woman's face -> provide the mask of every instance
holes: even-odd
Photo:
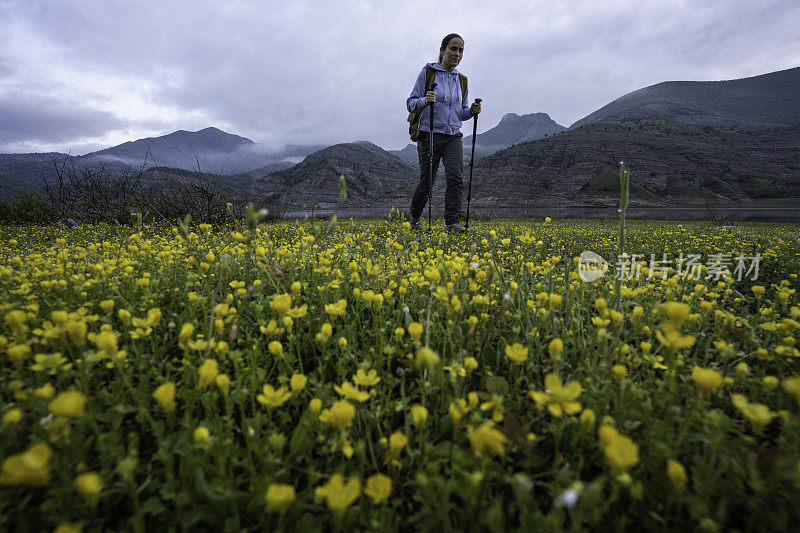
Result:
[[[459,64],[463,55],[464,43],[460,38],[454,37],[449,42],[445,48],[439,50],[442,54],[442,59],[441,63],[444,68],[448,70],[451,70]]]

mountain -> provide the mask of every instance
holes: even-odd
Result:
[[[278,204],[288,207],[309,207],[314,201],[318,207],[335,207],[339,202],[339,178],[344,175],[347,188],[346,207],[363,207],[375,205],[398,205],[406,203],[418,180],[417,172],[395,156],[368,141],[359,141],[334,145],[311,154],[292,168],[272,173],[257,179],[246,195],[259,205]]]
[[[573,124],[568,131],[497,152],[479,161],[476,166],[473,194],[478,206],[579,205],[617,205],[619,195],[617,171],[619,161],[624,159],[631,172],[631,205],[768,205],[800,203],[800,78],[800,67],[745,79],[716,82],[667,82],[629,93]]]
[[[167,167],[151,167],[144,171],[142,177],[147,183],[156,183],[163,187],[169,187],[176,184],[195,184],[204,183],[211,187],[215,187],[220,191],[245,203],[247,199],[243,194],[256,180],[264,176],[293,167],[295,163],[285,162],[279,162],[245,172],[231,175],[217,174]]]
[[[206,172],[222,174],[233,174],[247,171],[270,164],[294,158],[300,158],[321,148],[321,146],[289,146],[282,151],[271,150],[244,137],[227,133],[212,126],[195,132],[181,130],[159,137],[141,139],[85,155],[78,158],[82,165],[103,162],[139,166],[146,162],[145,166],[162,166],[192,170]]]
[[[587,125],[555,136],[519,145],[491,155],[477,162],[474,173],[473,198],[476,206],[502,205],[508,207],[585,205],[613,206],[619,203],[618,162],[623,159],[630,170],[630,206],[675,205],[702,205],[772,204],[785,202],[790,198],[800,199],[800,139],[662,122],[627,122],[605,121]]]
[[[418,160],[417,145],[410,143],[400,150],[388,150],[388,153],[396,156],[404,163],[416,169],[419,168]]]
[[[545,113],[535,113],[520,115],[513,113],[507,113],[501,119],[498,125],[476,136],[475,156],[476,160],[495,152],[519,143],[526,142],[558,133],[567,129],[554,121]],[[418,168],[418,158],[415,144],[409,144],[401,150],[389,151],[414,168]],[[468,135],[463,138],[464,158],[465,164],[468,164],[471,156],[472,142],[472,135]],[[466,131],[471,125],[472,121],[465,121],[462,126],[462,131]]]
[[[570,130],[591,123],[606,120],[663,120],[693,125],[731,128],[758,133],[768,131],[783,135],[796,136],[800,130],[800,67],[745,78],[725,81],[673,81],[660,83],[631,92],[615,100],[571,125]]]
[[[530,114],[520,115],[513,113],[505,114],[498,125],[491,129],[476,136],[476,153],[478,145],[485,150],[496,151],[520,143],[534,140],[558,133],[567,129],[567,128],[558,124],[550,118],[548,114],[539,112]],[[471,146],[472,136],[464,136],[464,144]]]
[[[21,191],[28,191],[43,192],[44,188],[42,181],[42,175],[49,180],[55,179],[56,174],[55,165],[60,165],[71,158],[66,154],[54,153],[10,154],[0,154],[0,200],[11,198]]]
[[[113,147],[80,156],[74,156],[60,153],[0,154],[0,199],[12,197],[22,190],[30,190],[41,193],[44,189],[42,178],[52,183],[57,177],[56,165],[76,168],[104,166],[110,170],[118,171],[154,167],[200,171],[205,174],[234,175],[255,171],[258,176],[287,168],[307,155],[322,148],[322,145],[289,145],[280,150],[272,150],[244,137],[227,133],[216,128],[210,127],[194,132],[179,130],[167,135],[130,141]]]

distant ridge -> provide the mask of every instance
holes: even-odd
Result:
[[[163,136],[146,138],[128,142],[82,156],[77,159],[84,164],[98,162],[120,163],[130,165],[161,166],[193,170],[199,170],[213,173],[232,174],[244,172],[267,165],[294,158],[300,158],[322,147],[319,146],[289,146],[280,151],[270,150],[247,138],[225,132],[215,127],[210,127],[194,132],[179,130]]]
[[[547,113],[540,112],[520,115],[513,113],[506,113],[497,125],[483,133],[477,135],[476,140],[475,154],[476,160],[513,145],[538,139],[566,130],[567,128],[558,124],[550,118]],[[415,144],[408,144],[404,149],[389,151],[414,168],[418,168],[418,156]],[[465,163],[471,158],[472,135],[464,135],[463,142]],[[462,127],[462,132],[467,133],[471,128],[472,120],[463,122]]]
[[[357,141],[350,143],[343,143],[330,146],[309,155],[294,167],[258,178],[247,195],[255,202],[263,205],[273,203],[295,207],[309,207],[314,201],[318,207],[335,207],[339,201],[339,176],[345,176],[347,191],[347,207],[369,206],[375,203],[390,204],[397,199],[406,199],[410,188],[416,185],[418,179],[414,170],[405,164],[397,157],[368,141]]]
[[[723,81],[672,81],[660,83],[631,92],[613,101],[571,125],[570,129],[591,123],[606,120],[640,120],[646,118],[675,121],[687,124],[729,127],[751,131],[761,131],[772,129],[793,132],[800,124],[800,67],[740,79]]]
[[[476,144],[488,148],[497,147],[501,149],[520,143],[534,140],[566,130],[567,128],[553,121],[547,113],[541,112],[521,115],[513,113],[508,113],[503,116],[497,126],[476,136]],[[464,137],[464,143],[471,143],[471,135]]]

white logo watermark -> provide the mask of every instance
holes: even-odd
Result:
[[[702,263],[702,254],[685,254],[681,252],[676,258],[670,259],[665,252],[658,259],[655,254],[650,254],[649,262],[645,260],[645,254],[621,254],[615,260],[614,279],[627,280],[634,279],[638,280],[643,277],[643,269],[647,269],[646,279],[657,277],[664,279],[670,276],[670,268],[677,277],[690,280],[731,278],[739,281],[751,275],[749,279],[754,281],[758,278],[761,255],[747,256],[742,253],[738,255],[720,253],[710,254],[707,259],[707,263]],[[594,252],[584,251],[579,255],[578,272],[581,281],[591,282],[604,276],[609,268],[606,260]]]
[[[584,251],[579,255],[578,269],[578,273],[581,280],[585,282],[591,282],[603,277],[608,269],[608,263],[602,256],[590,251]]]

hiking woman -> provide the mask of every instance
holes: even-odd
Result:
[[[468,104],[466,78],[455,69],[463,57],[464,41],[458,34],[449,34],[442,40],[437,63],[427,63],[417,78],[407,103],[408,112],[421,112],[418,128],[417,144],[420,172],[420,180],[411,203],[411,224],[413,229],[419,229],[419,220],[427,200],[432,180],[430,176],[430,141],[431,121],[429,104],[434,102],[433,132],[434,178],[441,158],[444,164],[446,183],[445,206],[445,220],[447,232],[464,233],[464,228],[460,226],[463,156],[461,122],[481,113],[480,103]],[[429,80],[436,84],[435,91],[429,91]]]

